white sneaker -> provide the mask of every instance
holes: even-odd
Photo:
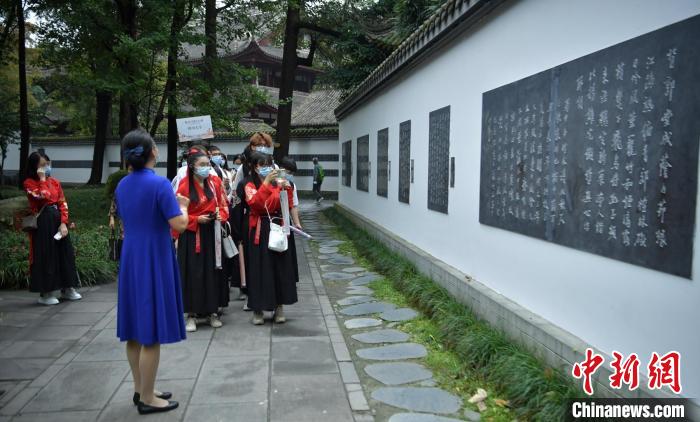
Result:
[[[40,296],[40,297],[37,302],[42,305],[50,306],[51,305],[55,305],[59,304],[59,300],[55,297],[50,295],[45,295],[47,296]]]
[[[210,326],[213,328],[219,328],[223,325],[219,318],[217,314],[211,314],[208,319]]]
[[[64,299],[73,301],[82,299],[82,298],[81,294],[77,292],[74,288],[69,288],[62,291],[62,293],[61,298]]]
[[[254,312],[252,320],[252,324],[255,325],[263,325],[264,323],[264,316],[263,312]]]
[[[278,305],[275,310],[274,315],[274,322],[279,324],[287,322],[286,321],[286,317],[284,316],[283,309],[283,305]]]
[[[197,329],[196,319],[192,317],[188,317],[186,321],[186,331],[189,332],[195,332]]]
[[[247,297],[245,293],[240,293],[238,297],[237,296],[237,300],[242,301],[247,299]]]
[[[243,309],[243,311],[251,311],[251,310],[248,306],[247,300],[244,304]]]

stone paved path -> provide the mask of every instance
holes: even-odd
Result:
[[[268,319],[262,328],[249,324],[251,315],[242,311],[242,302],[232,301],[222,320],[225,325],[215,330],[204,324],[184,342],[163,346],[157,388],[172,392],[182,405],[175,412],[148,417],[149,420],[217,421],[362,422],[379,421],[402,422],[445,422],[457,420],[462,403],[459,398],[436,387],[431,372],[420,363],[427,350],[421,345],[412,343],[396,324],[419,316],[415,311],[376,300],[368,284],[380,276],[356,264],[354,258],[340,253],[342,244],[320,220],[318,213],[322,208],[312,203],[302,203],[301,212],[305,229],[315,237],[311,242],[298,239],[298,255],[300,274],[299,303],[286,309],[287,324],[274,326]],[[0,392],[0,421],[109,421],[130,420],[139,416],[130,401],[133,389],[123,347],[115,337],[116,283],[81,290],[84,300],[48,308],[35,305],[35,296],[25,292],[0,292]]]
[[[397,308],[393,304],[382,302],[373,297],[373,290],[367,285],[381,277],[357,264],[353,258],[342,254],[342,242],[332,238],[328,229],[317,218],[311,217],[306,227],[317,238],[318,248],[312,248],[318,261],[325,287],[335,306],[337,318],[342,322],[341,331],[348,344],[353,365],[364,390],[367,394],[372,416],[381,421],[398,422],[449,422],[463,419],[478,420],[479,415],[472,412],[460,413],[463,404],[460,398],[435,386],[432,372],[420,363],[428,353],[423,345],[410,342],[408,334],[394,328],[397,323],[412,320],[420,315],[411,308]]]
[[[363,391],[352,366],[351,358],[307,241],[298,240],[300,279],[298,286],[300,302],[286,310],[288,323],[274,326],[269,319],[262,328],[249,324],[250,314],[242,311],[242,302],[232,301],[222,320],[225,326],[215,330],[204,324],[184,342],[163,346],[157,388],[172,392],[181,405],[175,412],[147,417],[149,421],[319,421],[347,422],[372,420]],[[81,290],[84,300],[71,303],[62,303],[54,307],[42,307],[35,304],[35,295],[18,291],[0,291],[0,391],[0,421],[118,421],[139,418],[131,400],[133,388],[124,349],[115,336],[116,283]],[[316,219],[309,211],[310,220]]]

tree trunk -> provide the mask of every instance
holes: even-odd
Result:
[[[119,122],[119,133],[120,139],[130,131],[138,127],[138,108],[129,87],[121,93],[120,99]],[[138,6],[136,0],[122,0],[116,1],[121,25],[125,34],[133,40],[137,39],[137,16]],[[129,82],[130,87],[134,79],[134,72],[132,60],[126,59],[120,62],[121,69]]]
[[[25,24],[23,4],[23,0],[17,0],[16,5],[17,9],[18,29],[18,58],[19,80],[20,110],[19,109],[20,119],[20,132],[21,132],[19,176],[18,184],[21,189],[27,172],[27,163],[29,152],[30,130],[28,111],[26,68],[25,29]]]
[[[205,4],[205,35],[206,39],[205,48],[204,71],[204,78],[208,80],[213,77],[213,66],[218,56],[217,47],[217,21],[218,11],[216,5],[216,0],[206,0]]]
[[[297,64],[297,47],[299,32],[301,0],[288,0],[288,7],[287,11],[282,64],[281,80],[279,94],[279,99],[280,103],[278,107],[276,135],[277,141],[280,145],[275,150],[275,159],[278,161],[288,154],[289,148],[290,128],[291,122],[292,102],[295,78],[295,71]]]
[[[168,51],[167,66],[167,74],[166,91],[168,107],[167,116],[168,120],[167,141],[167,176],[170,180],[175,177],[177,172],[178,136],[176,121],[178,109],[177,98],[177,55],[179,43],[179,32],[184,18],[181,4],[179,0],[174,0],[173,3],[174,8],[170,34],[170,43]]]
[[[110,115],[112,97],[111,93],[104,91],[98,91],[96,94],[96,116],[95,137],[92,166],[90,178],[87,183],[89,185],[95,185],[102,183],[104,160],[108,126]]]

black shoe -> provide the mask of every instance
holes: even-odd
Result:
[[[167,412],[176,409],[180,404],[176,401],[168,401],[168,405],[161,407],[157,407],[151,406],[139,401],[138,406],[138,411],[141,415],[154,413]]]
[[[172,397],[172,393],[168,392],[161,392],[160,394],[154,395],[158,398],[166,400],[170,399]],[[133,401],[134,405],[138,405],[140,401],[140,393],[136,392],[135,392],[133,397]]]

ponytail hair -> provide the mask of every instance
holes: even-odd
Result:
[[[143,129],[139,128],[133,130],[126,134],[122,140],[122,146],[125,162],[135,170],[139,170],[143,169],[150,159],[152,151],[155,146],[155,143],[149,133]]]

